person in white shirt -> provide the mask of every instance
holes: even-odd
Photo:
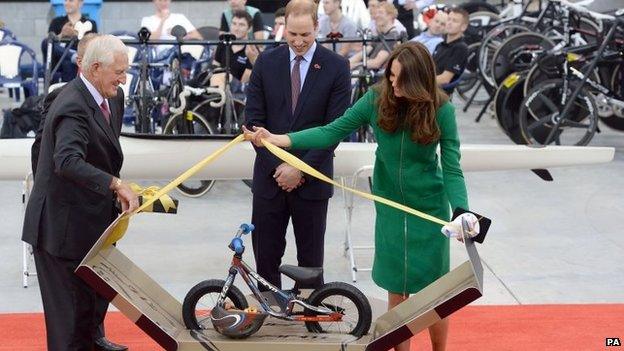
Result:
[[[202,37],[185,15],[177,13],[171,13],[170,8],[171,0],[153,0],[156,11],[155,15],[143,17],[141,21],[141,27],[146,27],[151,33],[151,39],[175,40],[175,37],[171,33],[172,28],[177,25],[183,26],[187,33],[184,39],[202,39]],[[172,47],[168,45],[160,45],[156,47],[157,53],[161,53]]]
[[[363,0],[342,0],[341,3],[342,14],[356,24],[357,28],[366,28],[370,25],[371,18],[366,6]],[[327,14],[323,7],[319,4],[318,8],[318,12],[319,20]]]

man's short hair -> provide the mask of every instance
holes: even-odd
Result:
[[[395,19],[396,19],[398,15],[398,11],[394,5],[393,4],[393,3],[385,1],[380,1],[378,10],[379,9],[383,9]]]
[[[104,65],[111,65],[114,61],[114,53],[128,54],[128,49],[120,39],[111,35],[99,35],[91,40],[91,45],[87,45],[82,61],[82,67],[86,72],[92,64],[98,62]]]
[[[468,25],[469,23],[469,13],[464,8],[456,6],[454,6],[450,8],[448,12],[449,14],[453,13],[460,14],[462,17],[464,24]]]
[[[234,12],[233,10],[232,17],[234,18],[238,18],[245,19],[249,27],[251,28],[253,21],[253,19],[249,13],[245,10],[235,10]]]
[[[281,7],[275,11],[274,17],[285,17],[286,8],[285,7]]]
[[[84,56],[87,46],[92,39],[96,38],[99,34],[91,32],[84,35],[79,41],[77,47],[77,56],[82,58]]]
[[[286,7],[285,14],[285,18],[288,22],[288,17],[292,15],[293,16],[308,15],[312,18],[314,25],[318,25],[318,20],[317,5],[314,1],[310,0],[290,0]]]

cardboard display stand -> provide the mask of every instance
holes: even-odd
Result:
[[[273,351],[292,350],[339,351],[350,350],[382,351],[386,350],[423,330],[482,296],[483,288],[483,268],[473,240],[466,240],[465,245],[469,259],[399,305],[381,315],[374,321],[368,334],[358,339],[352,335],[328,333],[318,334],[308,332],[302,323],[284,321],[270,318],[257,333],[246,339],[240,340],[229,339],[212,330],[187,330],[182,320],[182,305],[119,250],[114,246],[106,245],[106,241],[119,217],[103,234],[81,263],[76,273],[167,351],[205,350],[218,351],[243,350],[269,350]]]

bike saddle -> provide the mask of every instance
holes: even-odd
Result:
[[[279,272],[285,275],[300,284],[306,285],[315,283],[319,280],[323,273],[323,267],[302,267],[291,265],[283,265],[279,267]]]

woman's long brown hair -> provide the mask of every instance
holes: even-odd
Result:
[[[432,58],[425,46],[416,42],[407,42],[396,47],[389,58],[384,79],[377,88],[380,93],[378,101],[378,124],[382,130],[394,134],[400,127],[410,131],[412,141],[422,144],[428,144],[438,141],[440,137],[440,130],[436,118],[436,114],[441,105],[449,99],[436,83],[436,77],[435,66]],[[401,70],[397,82],[404,96],[397,98],[394,93],[390,79],[391,67],[395,59],[401,64]]]

